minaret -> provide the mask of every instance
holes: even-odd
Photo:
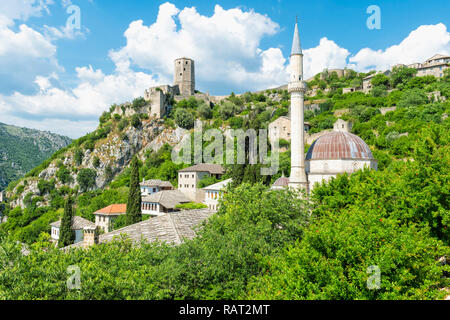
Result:
[[[308,183],[305,168],[304,143],[304,94],[306,90],[306,84],[303,79],[303,56],[301,48],[297,21],[296,21],[290,61],[291,74],[288,86],[288,91],[291,97],[291,154],[291,172],[289,180],[289,187],[297,189],[302,189],[308,192]]]

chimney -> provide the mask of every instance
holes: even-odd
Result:
[[[85,226],[84,231],[83,247],[86,248],[87,248],[96,244],[98,244],[98,235],[97,228],[95,227],[86,227]]]

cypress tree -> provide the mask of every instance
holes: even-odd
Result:
[[[126,214],[127,218],[127,223],[128,225],[140,222],[142,220],[141,207],[141,199],[140,184],[139,167],[139,163],[136,155],[131,162],[131,175],[130,179],[129,192],[127,204],[127,210]]]
[[[75,238],[75,234],[72,228],[72,220],[74,215],[73,202],[72,198],[69,196],[65,203],[64,209],[64,213],[61,221],[59,238],[58,245],[61,248],[73,244]]]

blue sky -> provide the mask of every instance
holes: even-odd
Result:
[[[289,55],[295,16],[299,16],[301,40],[305,55],[305,72],[307,77],[328,68],[350,67],[360,71],[386,68],[395,63],[421,62],[435,53],[450,54],[448,26],[450,19],[450,3],[442,1],[300,1],[217,1],[164,1],[48,0],[11,0],[0,5],[0,58],[0,122],[48,130],[68,135],[74,138],[96,128],[98,115],[111,104],[127,101],[142,94],[145,87],[172,82],[171,63],[175,57],[188,56],[196,59],[197,89],[218,95],[277,86],[287,81]],[[69,16],[66,10],[71,5],[79,6],[81,14],[81,30],[63,29]],[[381,29],[369,30],[365,22],[370,15],[366,11],[369,5],[378,5],[381,13]]]

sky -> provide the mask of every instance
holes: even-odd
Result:
[[[380,0],[253,1],[215,1],[73,0],[0,0],[0,122],[14,125],[46,130],[76,138],[94,130],[98,124],[98,117],[114,103],[122,103],[143,95],[144,90],[149,87],[173,82],[173,60],[185,56],[195,59],[196,89],[218,95],[265,89],[287,83],[289,70],[288,66],[295,20],[298,15],[300,35],[304,56],[304,70],[306,79],[326,68],[351,68],[357,71],[384,70],[397,63],[422,62],[437,53],[450,54],[450,1]],[[367,10],[374,4],[380,11]]]

